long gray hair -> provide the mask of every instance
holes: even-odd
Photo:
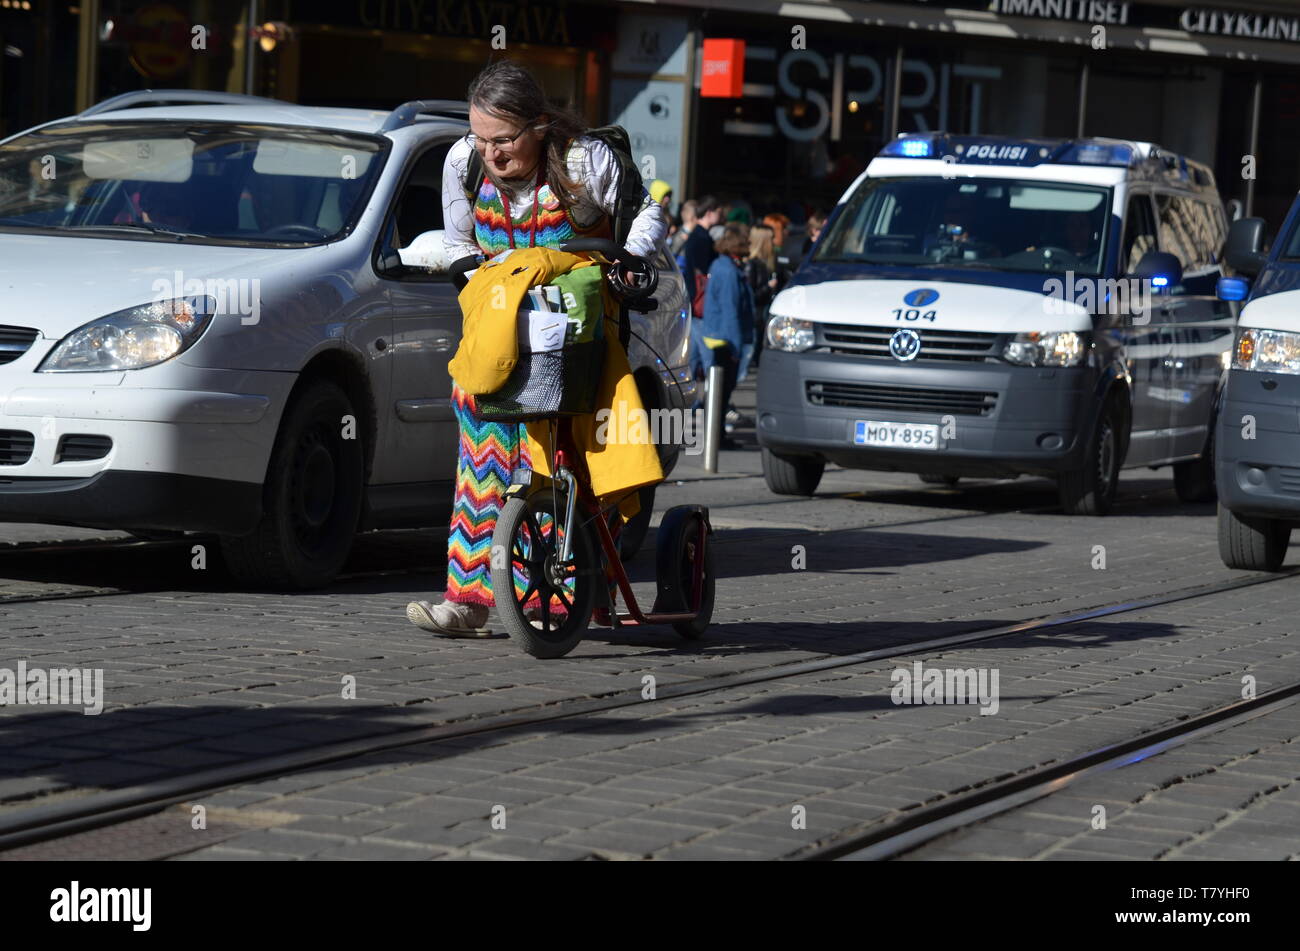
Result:
[[[467,96],[470,105],[489,115],[544,131],[543,156],[547,181],[552,191],[565,207],[573,205],[584,185],[569,176],[566,157],[571,142],[586,132],[587,126],[577,114],[566,108],[549,104],[539,81],[526,69],[513,62],[502,60],[488,65],[469,85]],[[544,122],[538,122],[544,114],[548,119]],[[491,175],[485,163],[485,174]]]

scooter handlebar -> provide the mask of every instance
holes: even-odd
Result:
[[[595,252],[600,254],[611,262],[618,260],[626,260],[634,256],[611,240],[602,238],[589,237],[571,239],[560,246],[560,250],[569,253]]]

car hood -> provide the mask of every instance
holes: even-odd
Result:
[[[1059,296],[1010,287],[935,280],[842,279],[790,286],[777,295],[770,307],[771,314],[821,322],[866,326],[913,327],[1005,333],[1091,329],[1089,311],[1068,298],[1070,292],[1063,285]],[[905,297],[928,302],[915,306],[905,301]],[[907,320],[909,312],[917,316]]]
[[[0,233],[0,324],[36,328],[46,339],[60,339],[80,326],[109,314],[168,296],[190,296],[183,286],[190,281],[268,280],[303,266],[306,257],[319,254],[324,248],[251,248],[202,245],[179,242]],[[183,289],[173,294],[170,289],[178,286]]]

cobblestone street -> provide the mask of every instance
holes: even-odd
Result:
[[[426,635],[404,620],[405,602],[436,592],[446,532],[391,532],[360,538],[347,577],[325,591],[293,595],[235,590],[224,574],[218,551],[203,538],[141,544],[122,534],[6,526],[0,568],[0,667],[103,669],[103,713],[14,705],[0,709],[0,823],[97,794],[390,734],[390,748],[233,782],[121,824],[7,850],[0,858],[163,857],[195,861],[246,858],[803,858],[928,804],[1239,701],[1247,677],[1260,695],[1300,680],[1292,623],[1300,598],[1294,578],[1229,572],[1217,558],[1212,507],[1179,505],[1163,471],[1125,476],[1117,512],[1102,520],[1059,515],[1051,483],[1028,479],[933,488],[909,476],[830,470],[813,500],[768,493],[753,448],[724,453],[720,474],[707,475],[688,457],[659,493],[657,511],[689,500],[711,508],[720,578],[713,627],[696,643],[668,631],[597,628],[564,660],[531,659],[504,637],[453,641]],[[1201,738],[926,843],[905,858],[1296,858],[1300,853],[1300,756],[1292,708]],[[896,672],[914,666],[996,673],[996,703],[895,703]],[[653,562],[649,549],[632,562],[639,596],[652,594]],[[1015,626],[1119,605],[1124,610],[1063,624]],[[191,828],[195,805],[205,807],[206,829]],[[1103,829],[1092,825],[1098,804],[1110,817]]]

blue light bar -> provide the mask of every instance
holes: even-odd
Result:
[[[1156,276],[1151,278],[1151,282],[1154,287],[1164,287],[1168,285],[1169,279],[1164,276]]]
[[[1078,143],[1068,148],[1056,161],[1062,164],[1077,164],[1128,167],[1133,161],[1133,152],[1129,146],[1120,144]]]
[[[881,150],[880,155],[885,156],[917,158],[930,158],[933,154],[933,144],[930,138],[912,137],[900,137],[889,143]]]

